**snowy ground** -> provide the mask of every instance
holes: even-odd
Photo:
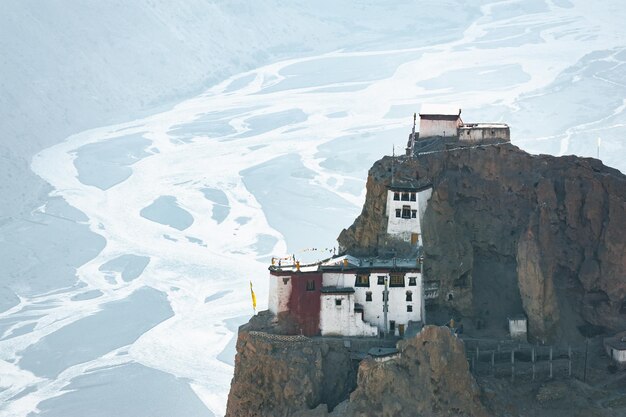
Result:
[[[407,49],[379,46],[374,50],[346,50],[283,61],[233,76],[199,96],[181,102],[171,110],[126,123],[85,131],[37,154],[31,169],[54,187],[48,201],[0,239],[9,242],[14,232],[24,247],[64,239],[73,243],[68,253],[43,252],[35,258],[17,248],[6,262],[16,264],[10,275],[21,274],[25,289],[40,288],[38,294],[25,296],[13,288],[0,295],[0,412],[9,417],[40,413],[46,416],[200,416],[223,415],[232,372],[236,328],[252,315],[248,282],[253,282],[261,310],[267,306],[266,269],[270,255],[318,255],[304,249],[334,247],[337,234],[361,211],[367,168],[382,155],[403,151],[413,114],[423,102],[459,103],[466,121],[502,121],[510,123],[514,143],[531,152],[596,156],[596,137],[602,137],[601,156],[605,163],[625,171],[626,98],[626,15],[620,2],[600,5],[585,1],[505,1],[488,4],[457,40]],[[69,274],[77,266],[77,279]]]

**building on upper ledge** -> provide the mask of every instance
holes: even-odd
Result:
[[[269,310],[276,316],[287,316],[296,323],[302,335],[306,335],[371,337],[388,334],[402,337],[409,327],[420,326],[423,317],[422,284],[421,266],[417,260],[367,258],[361,259],[348,255],[334,257],[314,265],[270,265]]]
[[[432,193],[432,185],[423,186],[397,185],[391,184],[388,189],[386,206],[387,226],[387,233],[388,235],[397,237],[418,247],[423,246],[421,226],[428,201]]]
[[[490,144],[510,142],[510,129],[508,125],[503,123],[464,123],[461,117],[461,109],[457,106],[452,106],[429,104],[423,104],[420,113],[419,132],[415,132],[415,114],[414,118],[414,126],[407,145],[406,154],[410,156],[426,152],[439,151],[451,147],[458,147],[482,144]]]

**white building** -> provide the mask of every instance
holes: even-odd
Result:
[[[388,190],[386,206],[386,215],[388,218],[387,229],[387,233],[391,235],[395,235],[406,241],[416,245],[422,245],[422,233],[421,226],[428,201],[432,193],[432,186],[419,188],[411,187],[391,186]]]
[[[420,120],[419,135],[420,139],[431,137],[458,137],[458,129],[463,123],[460,116],[462,110],[458,107],[443,105],[423,104],[420,113]]]
[[[422,278],[419,261],[415,259],[410,260],[398,259],[360,259],[347,255],[335,257],[315,265],[271,265],[270,272],[269,310],[275,315],[288,315],[299,328],[299,332],[307,336],[321,335],[326,336],[377,336],[385,332],[401,337],[410,325],[418,325],[423,319],[423,299]]]
[[[604,345],[608,356],[616,363],[622,368],[626,367],[626,332],[623,332],[611,337],[604,339]]]
[[[322,336],[348,336],[373,337],[378,336],[379,332],[378,328],[364,320],[364,306],[355,302],[356,301],[354,288],[346,287],[322,287],[321,294],[320,329]]]
[[[462,142],[477,143],[492,140],[499,140],[510,141],[510,129],[508,125],[503,123],[470,123],[468,124],[464,124],[458,128],[458,132],[459,140]]]
[[[492,143],[505,141],[510,143],[510,129],[508,125],[503,123],[464,123],[460,116],[462,111],[458,106],[454,106],[427,104],[423,104],[420,113],[420,120],[419,135],[411,134],[407,150],[407,155],[413,155],[416,147],[416,140],[418,140],[441,137],[456,140],[462,144],[476,144],[484,142]]]
[[[422,279],[417,260],[357,260],[355,265],[352,257],[345,266],[341,257],[323,264],[322,310],[320,320],[322,335],[338,334],[355,335],[351,322],[345,319],[346,312],[341,309],[323,308],[332,306],[332,300],[346,300],[361,314],[362,320],[377,329],[377,333],[387,331],[392,335],[402,336],[410,324],[422,322]],[[385,326],[385,291],[387,291],[387,322]],[[346,290],[344,294],[338,293],[342,289]]]
[[[508,317],[509,325],[509,331],[511,338],[516,340],[527,341],[527,319],[523,314],[518,316]]]

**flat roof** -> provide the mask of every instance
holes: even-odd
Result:
[[[388,189],[393,192],[394,191],[403,192],[401,191],[418,192],[423,191],[434,187],[433,186],[432,184],[427,184],[425,185],[420,185],[422,186],[414,185],[390,185],[389,184]]]
[[[344,287],[328,286],[326,287],[322,287],[321,290],[322,293],[341,294],[346,294],[353,293],[355,292],[354,288],[350,287]]]
[[[399,350],[395,348],[375,347],[376,348],[371,348],[368,352],[368,354],[374,357],[384,357],[393,355],[399,353]]]
[[[508,124],[504,123],[465,123],[459,127],[461,128],[460,129],[483,128],[509,128]]]
[[[419,270],[418,258],[399,259],[401,258],[358,258],[348,254],[335,256],[314,264],[300,265],[299,273],[309,273],[327,271],[339,271],[362,270],[366,271],[375,270]],[[275,264],[269,267],[270,272],[274,275],[279,275],[283,272],[289,275],[298,271],[297,266],[293,264],[285,264],[280,266]]]
[[[423,103],[420,112],[420,117],[424,115],[431,115],[454,116],[458,116],[462,113],[460,107],[454,105],[440,104],[429,104],[425,103],[424,105]]]

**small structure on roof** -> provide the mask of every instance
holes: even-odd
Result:
[[[495,143],[510,142],[510,127],[504,123],[465,123],[461,118],[461,109],[457,106],[453,106],[437,104],[423,104],[420,113],[419,132],[415,133],[415,114],[413,130],[410,135],[406,150],[407,155],[414,155],[419,153],[440,150],[446,146],[465,146],[484,143]]]
[[[523,341],[527,341],[527,319],[525,315],[516,315],[508,318],[509,326],[509,332],[512,339]]]
[[[419,134],[420,138],[433,137],[439,136],[442,137],[458,137],[457,129],[463,124],[461,117],[461,110],[458,106],[454,106],[435,104],[423,104],[419,114],[420,118],[420,123]]]
[[[604,339],[604,346],[607,353],[610,358],[618,365],[623,368],[626,368],[626,332],[622,332],[610,337]]]

